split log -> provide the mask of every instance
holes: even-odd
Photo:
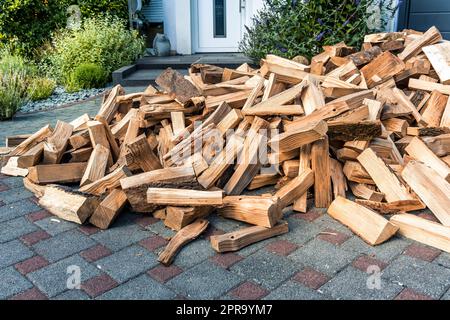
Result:
[[[94,148],[90,147],[84,147],[86,148],[81,148],[76,150],[70,149],[72,150],[67,150],[66,153],[70,163],[81,162],[87,162],[89,159]]]
[[[298,173],[300,174],[311,167],[311,145],[309,144],[310,145],[305,145],[300,148],[299,157],[299,168]],[[307,192],[305,192],[305,193],[295,200],[293,206],[293,210],[301,212],[306,212],[307,210]]]
[[[361,198],[368,200],[377,202],[381,202],[384,198],[384,194],[380,192],[378,192],[372,188],[365,184],[360,183],[350,182],[349,184],[352,191],[355,196]]]
[[[75,133],[69,138],[69,142],[72,147],[73,150],[77,150],[83,147],[89,147],[89,146],[91,142],[89,135],[89,131],[87,129]]]
[[[50,125],[46,125],[30,136],[11,151],[9,154],[10,157],[17,156],[19,156],[23,154],[29,150],[37,144],[43,141],[49,137],[52,133],[53,131]]]
[[[23,184],[25,188],[34,194],[36,198],[40,198],[45,194],[46,186],[41,185],[33,183],[29,178],[25,177],[24,179],[23,177]]]
[[[96,145],[99,144],[106,148],[110,151],[110,145],[107,136],[106,132],[105,127],[100,121],[89,121],[87,125],[88,125],[89,136],[90,138],[92,147],[95,148]],[[108,159],[108,164],[110,167],[113,163],[113,161],[111,153],[110,152]]]
[[[375,182],[374,182],[369,174],[359,162],[355,161],[346,161],[343,168],[343,171],[347,179],[354,182],[359,183],[367,184],[371,185],[375,185]]]
[[[68,144],[70,136],[72,135],[73,127],[69,124],[58,120],[55,128],[51,136],[50,135],[44,143],[43,160],[43,164],[56,164],[60,162],[63,154]]]
[[[312,144],[311,153],[311,162],[315,177],[314,180],[314,190],[315,206],[318,208],[327,208],[330,204],[332,200],[332,196],[331,185],[329,147],[328,137],[326,135],[325,138],[317,141]]]
[[[381,202],[377,201],[369,200],[356,199],[356,203],[360,204],[381,214],[395,214],[403,212],[415,211],[425,209],[426,207],[419,199],[414,200],[403,200],[392,202],[386,203],[388,202]]]
[[[87,123],[90,119],[89,115],[85,113],[72,121],[68,124],[72,125],[73,129],[73,132],[75,132],[87,129]]]
[[[450,42],[446,41],[440,43],[429,46],[423,47],[422,49],[438,75],[441,83],[446,85],[450,84],[450,71],[449,67],[450,55]]]
[[[437,91],[433,91],[430,97],[425,105],[422,113],[422,117],[427,124],[432,127],[439,127],[441,122],[442,117],[448,101],[448,96],[444,95]]]
[[[427,122],[423,119],[422,115],[418,112],[416,108],[404,93],[403,91],[397,88],[392,89],[393,97],[394,97],[399,105],[400,105],[411,112],[413,116],[419,125],[424,126],[428,126]]]
[[[120,180],[129,176],[131,176],[131,172],[129,170],[126,166],[121,166],[112,172],[108,174],[102,178],[95,181],[89,184],[82,186],[79,190],[83,192],[99,196],[100,195],[108,191],[108,190],[112,190],[120,186]]]
[[[176,235],[173,237],[165,248],[160,254],[158,258],[158,261],[165,265],[170,265],[175,256],[180,249],[186,244],[192,241],[205,231],[209,223],[207,220],[202,219],[198,219],[198,220],[178,231]]]
[[[446,95],[450,95],[450,85],[445,85],[443,84],[426,81],[413,78],[410,78],[408,83],[408,87],[411,89],[418,90],[429,91],[427,92],[437,91],[441,93]]]
[[[398,178],[375,153],[372,149],[368,148],[362,153],[358,156],[358,160],[365,169],[376,184],[379,190],[384,194],[387,201],[390,202],[402,200],[410,200],[414,198],[412,196]]]
[[[81,163],[69,163],[61,164],[39,165],[28,168],[29,172],[27,177],[33,182],[39,184],[44,184],[59,183],[63,184],[68,183],[75,183],[80,182],[86,169],[86,161]]]
[[[360,205],[354,202],[338,196],[332,203],[328,209],[328,214],[343,224],[347,226],[367,243],[373,246],[383,243],[390,238],[397,232],[398,228],[393,224],[375,212]]]
[[[132,140],[128,142],[127,146],[130,153],[133,158],[133,162],[137,164],[144,172],[149,171],[160,169],[162,168],[161,164],[158,158],[151,149],[151,148],[146,138],[145,134],[141,134],[141,135]]]
[[[382,54],[378,56],[371,62],[362,68],[361,72],[364,76],[366,80],[368,88],[371,88],[385,81],[389,78],[393,76],[402,71],[406,67],[402,60],[388,51],[387,51]]]
[[[154,211],[156,207],[145,202],[147,189],[150,187],[159,187],[193,189],[199,189],[199,185],[195,178],[195,173],[192,167],[187,166],[183,167],[165,168],[142,173],[125,178],[120,181],[121,188],[126,194],[128,200],[135,212],[150,212]]]
[[[327,125],[325,121],[317,121],[319,122],[310,123],[303,126],[294,131],[290,131],[279,134],[273,137],[270,141],[271,148],[280,152],[286,152],[295,149],[323,138],[326,133],[328,129]]]
[[[425,143],[420,140],[419,138],[415,137],[411,141],[405,150],[408,154],[417,160],[422,162],[432,169],[439,175],[448,182],[450,182],[450,167],[437,156],[427,147]]]
[[[226,252],[233,251],[237,251],[251,244],[273,237],[289,232],[288,223],[284,221],[280,221],[278,224],[271,228],[267,228],[259,226],[253,226],[245,228],[232,232],[221,235],[215,235],[210,237],[211,245],[214,250],[221,253]]]
[[[276,192],[275,197],[279,198],[279,203],[280,201],[282,207],[286,207],[294,203],[295,200],[299,198],[304,194],[306,194],[307,190],[314,184],[314,174],[312,170],[308,168],[306,168],[296,177],[289,182]]]
[[[159,75],[155,81],[159,86],[174,97],[183,104],[189,101],[191,98],[196,97],[201,95],[197,88],[189,81],[185,79],[183,75],[177,71],[170,68],[168,68]]]
[[[116,113],[120,103],[117,102],[117,97],[124,94],[125,92],[123,88],[119,85],[116,85],[109,93],[107,97],[103,103],[97,115],[103,117],[106,121],[109,124],[112,120],[114,117]]]
[[[342,164],[338,161],[332,158],[330,158],[330,173],[333,189],[333,194],[335,199],[339,196],[346,198],[346,192],[348,189],[346,179],[344,175],[343,170]]]
[[[217,213],[223,217],[245,222],[251,224],[269,228],[273,227],[282,216],[282,210],[283,208],[278,198],[270,196],[226,196],[223,200],[223,205],[217,209]]]
[[[356,122],[340,121],[335,120],[335,121],[327,121],[328,129],[327,134],[331,140],[351,141],[358,140],[370,140],[381,135],[381,123],[379,120],[371,121],[360,121]]]
[[[450,127],[408,127],[407,130],[407,135],[414,136],[421,136],[419,137],[426,136],[430,136],[432,137],[450,133]]]
[[[101,201],[91,216],[89,220],[90,223],[101,229],[108,229],[112,223],[120,213],[124,207],[127,201],[126,194],[120,189],[114,189]]]
[[[182,207],[168,206],[166,209],[166,215],[164,221],[165,226],[173,230],[178,231],[185,227],[197,219],[206,217],[214,208],[209,206],[195,207]]]
[[[450,226],[450,214],[449,210],[450,206],[450,184],[432,169],[424,164],[413,160],[408,162],[401,174],[402,178],[406,181],[411,188],[427,206],[443,225]]]
[[[395,225],[399,228],[398,232],[405,237],[450,253],[450,227],[444,226],[438,223],[410,214],[404,213],[406,214],[401,214],[395,215],[390,219],[391,223]]]
[[[39,204],[51,213],[62,219],[80,224],[82,224],[90,217],[97,207],[99,203],[99,201],[97,197],[87,195],[67,189],[64,189],[58,186],[52,185],[47,185],[44,196],[39,200]]]
[[[26,168],[31,167],[39,163],[41,160],[43,154],[44,148],[44,142],[40,142],[20,156],[18,158],[18,162],[17,160],[18,167],[22,168]]]
[[[281,176],[277,173],[262,173],[260,174],[255,176],[247,187],[248,190],[252,190],[261,188],[265,186],[271,185],[275,185]]]
[[[83,175],[81,179],[80,185],[81,187],[85,185],[93,182],[104,177],[106,171],[108,160],[110,154],[110,150],[106,148],[99,144],[97,144],[92,152]]]
[[[449,98],[445,107],[445,109],[442,115],[440,126],[450,128],[450,98]]]
[[[26,169],[18,167],[18,158],[19,157],[15,156],[14,157],[10,157],[5,165],[1,167],[1,173],[6,175],[15,176],[19,176],[26,177],[28,173],[28,169]]]
[[[401,60],[405,61],[414,56],[420,53],[423,47],[434,44],[442,40],[442,36],[439,31],[436,27],[433,26],[427,30],[424,34],[418,37],[413,41],[408,44],[405,48],[398,56]]]
[[[186,206],[199,206],[222,205],[223,202],[222,197],[223,199],[222,191],[210,191],[188,190],[184,189],[164,188],[148,188],[147,193],[147,203],[157,205]]]
[[[439,157],[442,157],[447,155],[450,154],[450,134],[444,134],[434,137],[422,137],[421,139],[434,154]],[[409,145],[409,143],[412,139],[408,142]]]

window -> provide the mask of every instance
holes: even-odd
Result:
[[[214,27],[213,25],[214,31],[214,37],[217,38],[222,38],[226,37],[226,0],[213,0],[214,6],[213,4]]]

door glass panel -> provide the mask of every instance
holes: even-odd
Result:
[[[226,0],[213,0],[214,4],[213,8],[214,12],[213,11],[214,19],[214,36],[215,38],[219,38],[226,37]]]

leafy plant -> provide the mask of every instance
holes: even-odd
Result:
[[[102,67],[98,65],[90,63],[84,63],[76,67],[72,73],[69,81],[68,86],[69,91],[76,91],[80,89],[86,89],[102,87],[104,86],[107,80],[107,75]]]
[[[266,54],[271,53],[288,58],[292,58],[297,55],[302,55],[309,58],[319,53],[324,45],[331,45],[343,41],[348,45],[359,47],[365,34],[372,32],[379,32],[385,27],[387,20],[393,17],[397,8],[394,0],[307,0],[303,1],[293,0],[265,0],[264,6],[253,19],[253,27],[246,27],[246,32],[240,45],[240,49],[248,56],[256,60],[263,58]]]
[[[6,50],[2,50],[0,53],[0,120],[11,118],[15,113],[28,99],[28,93],[27,91],[29,80],[34,71],[34,68],[28,64],[26,60],[21,57],[12,54]]]
[[[48,57],[52,72],[58,80],[65,84],[69,83],[72,72],[80,65],[86,63],[91,63],[100,66],[109,77],[112,71],[117,69],[134,61],[144,52],[145,46],[144,40],[139,36],[137,32],[129,30],[119,18],[107,15],[101,17],[88,19],[84,20],[80,28],[75,30],[65,30],[55,36],[53,43],[53,49],[48,53]]]
[[[43,77],[38,77],[32,79],[28,88],[28,94],[31,100],[34,101],[46,99],[51,96],[56,86],[55,82],[53,80]]]

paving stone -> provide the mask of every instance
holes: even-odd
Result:
[[[243,259],[243,257],[235,253],[231,252],[227,253],[220,253],[210,258],[210,261],[226,269],[228,269],[233,265]]]
[[[13,267],[9,267],[4,269],[0,270],[0,299],[5,299],[9,297],[24,291],[33,287],[32,283],[29,281],[17,271]]]
[[[368,274],[349,266],[338,274],[323,286],[322,286],[320,290],[327,295],[330,295],[333,299],[346,300],[380,300],[393,299],[403,288],[399,285],[385,280],[380,277],[380,288],[369,288],[368,281],[372,284],[370,276],[374,277],[376,274]]]
[[[446,252],[442,252],[433,262],[439,265],[450,269],[450,254]]]
[[[150,277],[151,275],[151,277],[159,282],[164,283],[183,272],[183,269],[173,264],[169,266],[159,265],[152,269],[147,272]]]
[[[34,203],[29,200],[30,199],[25,199],[25,200],[12,203],[6,204],[0,207],[0,222],[2,222],[23,216],[27,214],[41,210],[41,208]]]
[[[159,219],[153,217],[153,216],[144,214],[134,219],[135,223],[144,228],[146,228],[151,225],[160,221]]]
[[[5,203],[5,205],[11,204],[15,202],[21,201],[31,197],[33,194],[27,190],[23,188],[13,188],[0,192],[0,200]]]
[[[53,298],[55,300],[89,300],[91,299],[85,292],[80,289],[73,289],[64,292],[58,295]]]
[[[31,223],[23,217],[19,217],[19,218],[11,220],[4,222],[0,222],[0,243],[6,242],[12,240],[21,236],[32,232],[38,230],[38,227]],[[0,217],[1,213],[0,211]]]
[[[342,224],[335,220],[330,216],[327,214],[323,214],[325,215],[322,215],[317,219],[313,222],[322,228],[322,231],[326,231],[328,229],[336,230],[337,231],[345,234],[348,236],[352,236],[354,235],[352,231]]]
[[[184,269],[190,268],[191,267],[202,262],[215,255],[215,251],[213,250],[209,241],[200,239],[191,242],[184,246],[178,253],[175,257],[173,261],[174,263]],[[162,247],[159,251],[163,251]]]
[[[429,297],[429,296],[418,293],[413,290],[409,288],[404,288],[400,293],[400,294],[395,297],[395,300],[433,300],[433,298]]]
[[[53,217],[53,215],[49,212],[46,210],[38,210],[40,211],[33,212],[26,215],[27,219],[31,222],[35,222],[46,218],[49,217]]]
[[[154,251],[157,249],[167,245],[168,243],[168,241],[162,237],[157,235],[153,235],[148,238],[144,239],[139,242],[139,244],[145,248],[150,251]]]
[[[239,255],[244,256],[242,257],[247,257],[257,252],[262,250],[268,245],[274,241],[281,239],[279,236],[277,237],[271,238],[252,244],[243,248],[239,250]]]
[[[8,266],[12,265],[16,263],[24,260],[33,256],[33,252],[19,241],[17,240],[12,241],[0,244],[0,270]]]
[[[262,287],[258,285],[248,281],[246,281],[235,288],[227,294],[231,296],[242,300],[258,300],[262,298],[267,295],[269,291]]]
[[[304,246],[295,251],[290,255],[288,257],[293,260],[310,267],[327,275],[332,276],[350,263],[355,258],[357,254],[345,251],[339,247],[316,238],[312,240]]]
[[[10,189],[11,188],[1,182],[0,183],[0,192],[2,192]],[[2,202],[4,203],[3,200]]]
[[[25,275],[31,272],[35,271],[48,265],[48,261],[40,256],[35,256],[33,257],[16,264],[15,267],[21,274]]]
[[[92,225],[80,225],[82,226],[78,226],[78,230],[86,235],[90,236],[97,233],[101,231],[102,230]]]
[[[10,300],[46,300],[48,299],[46,295],[44,294],[38,289],[34,287],[30,289],[29,289],[10,298]]]
[[[20,239],[22,242],[29,246],[31,246],[43,240],[49,239],[51,236],[46,232],[42,230],[38,230],[28,234],[21,236]]]
[[[449,289],[450,285],[450,270],[438,265],[403,255],[402,255],[390,263],[390,265],[383,271],[383,278],[400,283],[421,294],[427,295],[437,299]]]
[[[313,222],[324,214],[320,212],[321,211],[315,209],[311,209],[305,213],[296,213],[292,214],[289,216],[290,218],[301,219],[305,220],[309,222]]]
[[[125,248],[119,251],[97,261],[95,264],[119,283],[122,283],[157,265],[158,265],[157,258],[154,254],[137,245],[133,245],[133,246]]]
[[[227,233],[233,231],[234,231],[245,226],[249,226],[244,223],[234,220],[230,219],[226,219],[218,215],[211,215],[209,218],[210,224],[214,227]]]
[[[299,247],[295,244],[285,240],[277,240],[270,243],[270,244],[266,246],[266,250],[273,253],[284,256],[287,256],[298,248]]]
[[[404,250],[410,243],[408,240],[398,237],[394,237],[383,243],[379,245],[375,246],[370,246],[357,236],[354,236],[341,245],[341,249],[346,251],[353,252],[360,254],[364,254],[378,259],[385,262],[389,262],[390,261],[402,253]]]
[[[243,278],[208,261],[206,261],[184,272],[167,282],[166,285],[175,292],[184,296],[190,299],[215,299],[223,295],[243,281]]]
[[[327,228],[319,233],[318,238],[324,241],[326,241],[335,245],[340,245],[350,238],[350,236],[338,231],[331,229]]]
[[[120,285],[98,297],[98,299],[111,300],[164,300],[175,299],[176,294],[163,285],[152,279],[148,275],[143,274],[138,277],[133,279],[129,281],[124,284]]]
[[[238,274],[246,279],[262,285],[266,288],[272,290],[296,273],[301,267],[301,265],[283,256],[279,256],[265,251],[260,251],[239,262],[230,268],[231,272]]]
[[[115,225],[110,229],[103,231],[101,231],[91,236],[92,239],[94,239],[112,251],[118,251],[130,245],[138,242],[143,239],[148,237],[152,234],[145,230],[144,230],[139,226],[135,224],[130,224],[126,225],[120,226]]]
[[[355,259],[352,264],[353,267],[362,271],[365,272],[367,271],[369,267],[373,266],[377,266],[382,270],[386,268],[388,264],[384,262],[369,256],[364,255]]]
[[[437,257],[440,255],[441,251],[435,248],[414,243],[409,246],[405,250],[404,254],[412,257],[426,261],[431,262]]]
[[[85,260],[89,262],[93,262],[110,255],[112,252],[107,248],[102,245],[97,245],[95,246],[90,248],[86,250],[81,252],[80,254]]]
[[[311,223],[305,220],[299,219],[287,219],[289,227],[289,232],[278,237],[281,239],[284,239],[289,241],[298,245],[302,245],[314,238],[321,230],[321,229],[317,224]]]
[[[172,237],[176,234],[176,232],[168,228],[166,228],[163,222],[164,221],[158,221],[158,222],[151,224],[145,227],[145,230],[148,230],[161,237],[166,239],[170,239]]]
[[[118,284],[116,281],[106,274],[102,274],[102,275],[97,276],[90,279],[81,284],[81,288],[91,297],[96,297],[116,287]]]
[[[75,266],[80,268],[80,277],[81,282],[84,282],[91,278],[99,275],[100,271],[95,267],[87,262],[78,255],[72,256],[49,265],[36,271],[30,273],[26,276],[44,293],[50,297],[54,297],[68,289],[67,284],[75,274],[69,267],[73,267]]]
[[[1,179],[1,183],[9,187],[10,188],[19,188],[23,187],[23,179],[22,177],[18,177],[6,176],[5,178]]]
[[[328,299],[328,297],[316,291],[306,287],[302,285],[297,282],[292,281],[288,281],[283,284],[268,294],[263,300],[318,300],[324,300]]]
[[[44,230],[49,234],[53,236],[69,230],[71,230],[77,227],[78,225],[74,223],[66,221],[56,217],[52,216],[45,218],[37,221],[34,223],[40,227],[40,228]]]
[[[301,271],[296,274],[292,279],[293,280],[300,283],[305,286],[311,289],[316,290],[318,289],[327,282],[328,282],[330,278],[326,275],[311,268],[307,267]]]
[[[450,300],[450,289],[440,298],[443,300]]]
[[[95,242],[87,236],[76,230],[72,230],[59,234],[49,239],[41,241],[33,246],[34,250],[45,258],[50,262],[54,262],[72,255],[95,245]]]

